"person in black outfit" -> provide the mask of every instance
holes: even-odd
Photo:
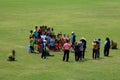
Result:
[[[41,57],[41,58],[46,59],[46,48],[47,44],[46,46],[46,40],[43,40],[42,52]]]
[[[104,56],[109,56],[110,43],[110,39],[107,37],[104,43]]]
[[[85,38],[83,37],[82,36],[81,40],[83,44],[83,50],[82,57],[84,60],[85,55],[86,45],[87,43]]]
[[[83,48],[83,44],[81,39],[78,43],[78,49],[79,47],[78,52],[78,60],[82,60]]]
[[[12,56],[11,54],[8,58],[8,61],[15,61],[15,50],[12,50]]]
[[[75,42],[74,49],[75,57],[75,61],[78,61],[78,50],[79,48],[77,42]]]

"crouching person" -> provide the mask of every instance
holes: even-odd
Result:
[[[111,41],[111,48],[114,49],[118,49],[117,46],[117,42],[116,42],[112,40]]]
[[[9,61],[15,61],[15,50],[12,50],[12,55],[9,55],[8,60]]]

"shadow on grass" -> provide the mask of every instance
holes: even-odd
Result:
[[[110,58],[114,56],[112,56],[103,56],[107,58],[107,57]]]
[[[18,60],[11,61],[7,60],[7,62],[18,62]]]

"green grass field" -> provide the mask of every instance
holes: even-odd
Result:
[[[120,9],[120,0],[0,0],[0,80],[120,80],[120,50],[110,50],[110,57],[104,57],[103,54],[103,43],[106,37],[110,37],[110,39],[115,41],[119,44],[120,44]],[[70,59],[68,63],[62,61],[63,52],[52,52],[50,53],[55,54],[55,57],[49,57],[45,60],[40,59],[40,54],[31,54],[27,53],[27,48],[26,48],[29,43],[29,39],[28,38],[29,34],[29,30],[34,29],[34,26],[38,26],[42,25],[45,24],[51,27],[53,27],[56,34],[59,32],[66,33],[70,35],[73,30],[75,32],[77,37],[77,42],[82,36],[86,37],[88,43],[87,44],[87,50],[85,58],[86,59],[81,62],[75,62],[74,59],[74,55],[72,52],[70,55]],[[101,44],[101,58],[98,60],[92,60],[92,46],[91,44],[94,38],[100,38],[102,39]],[[7,59],[8,55],[11,53],[12,49],[16,49],[16,61],[14,62],[8,62]],[[119,49],[119,45],[118,46]]]

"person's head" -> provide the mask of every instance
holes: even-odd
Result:
[[[35,26],[35,29],[38,29],[38,26]]]
[[[30,30],[31,35],[33,32],[33,30]]]
[[[66,40],[66,43],[69,43],[69,40]]]
[[[106,40],[109,41],[109,39],[110,38],[106,37]]]
[[[98,37],[98,41],[101,41],[100,37],[99,39]]]
[[[45,35],[45,32],[42,32],[42,35]]]
[[[66,37],[66,34],[62,35],[65,37]]]
[[[69,35],[67,35],[67,38],[69,38]]]
[[[73,34],[74,34],[74,32],[70,33]]]

